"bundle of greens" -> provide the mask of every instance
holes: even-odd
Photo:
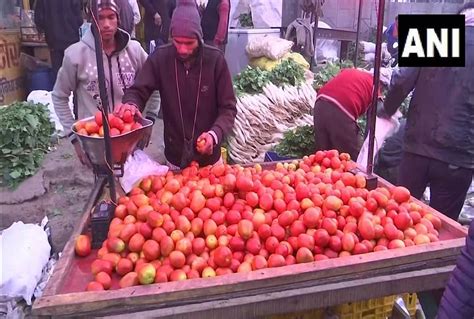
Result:
[[[271,83],[279,87],[286,85],[294,86],[298,86],[305,80],[305,70],[303,66],[291,58],[289,58],[284,60],[270,71],[265,71],[259,68],[253,68],[249,66],[234,78],[234,87],[238,95],[247,94],[255,94],[262,93],[265,86],[269,83]]]
[[[306,125],[304,126],[300,126],[293,130],[291,130],[285,133],[283,138],[280,143],[276,146],[275,151],[281,156],[285,156],[295,158],[301,158],[306,155],[314,154],[315,148],[314,127],[311,125]]]
[[[0,186],[16,187],[22,181],[28,177],[34,175],[41,163],[51,144],[51,138],[54,131],[54,124],[50,122],[49,111],[46,106],[39,104],[35,104],[24,102],[17,102],[0,109]]]
[[[265,71],[259,68],[253,68],[248,65],[245,70],[235,76],[233,83],[234,83],[234,87],[238,95],[245,94],[257,94],[263,92],[263,88],[269,81],[268,71]]]
[[[241,27],[244,28],[252,28],[254,27],[252,17],[251,12],[247,13],[243,13],[239,15],[238,19]]]

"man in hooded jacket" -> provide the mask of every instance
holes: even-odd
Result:
[[[71,129],[75,120],[68,103],[71,92],[74,92],[78,107],[78,119],[93,116],[98,109],[99,96],[99,89],[94,37],[90,28],[80,41],[66,49],[64,59],[58,74],[58,78],[54,87],[52,94],[53,105],[66,134],[70,137],[80,161],[84,164],[89,164],[87,159]],[[130,35],[118,27],[121,8],[115,0],[98,0],[98,24],[103,46],[104,69],[110,112],[116,104],[120,104],[124,93],[133,83],[135,76],[142,68],[147,56],[145,52],[137,41],[130,40]],[[146,116],[152,119],[156,118],[158,104],[150,100],[150,107]]]
[[[127,91],[122,100],[123,104],[116,108],[116,112],[120,115],[126,110],[130,110],[133,114],[143,110],[146,101],[154,90],[159,90],[163,112],[165,156],[171,168],[183,168],[187,166],[193,161],[197,161],[201,166],[214,164],[221,159],[220,146],[226,134],[230,132],[236,116],[236,102],[231,77],[222,51],[214,47],[204,44],[199,14],[194,0],[177,1],[177,6],[173,14],[170,28],[172,43],[159,47],[147,60],[144,66],[138,75],[133,86]]]

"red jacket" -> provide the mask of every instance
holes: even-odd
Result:
[[[338,75],[323,86],[318,92],[318,99],[323,98],[335,104],[352,119],[355,120],[362,115],[365,114],[369,107],[372,99],[373,85],[373,77],[370,73],[356,69],[343,69]]]

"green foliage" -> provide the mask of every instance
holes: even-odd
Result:
[[[252,28],[254,27],[251,13],[243,13],[239,15],[238,19],[241,27],[246,28]]]
[[[262,93],[265,85],[270,82],[278,86],[281,86],[287,84],[293,86],[297,86],[303,82],[304,80],[305,69],[298,63],[292,59],[289,58],[284,60],[271,71],[266,71],[259,68],[253,68],[249,66],[240,73],[235,76],[233,83],[234,83],[234,87],[238,95],[245,94],[255,94]]]
[[[51,144],[51,137],[54,132],[54,125],[50,122],[49,111],[46,106],[39,104],[35,104],[24,102],[16,102],[7,107],[0,108],[0,186],[16,187],[22,181],[28,177],[34,175],[41,163]]]
[[[268,71],[263,70],[259,68],[253,68],[248,65],[245,70],[235,76],[234,81],[234,86],[237,94],[241,94],[245,93],[250,94],[255,94],[263,92],[263,87],[269,82],[269,78]]]
[[[316,90],[318,90],[325,84],[339,73],[341,69],[348,68],[352,68],[353,66],[352,62],[348,60],[345,60],[341,62],[329,62],[324,65],[317,73],[315,73],[313,85]]]
[[[312,154],[315,150],[315,146],[314,129],[312,125],[304,125],[306,126],[301,126],[291,131],[286,132],[283,139],[281,141],[276,147],[275,150],[280,156],[284,156],[298,158],[302,158],[303,156]]]
[[[284,60],[273,69],[269,74],[269,81],[278,86],[282,86],[286,84],[293,86],[297,86],[303,82],[305,78],[305,71],[303,67],[291,58]]]

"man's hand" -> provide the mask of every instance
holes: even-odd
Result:
[[[213,153],[214,139],[209,133],[205,132],[201,134],[197,140],[196,146],[196,150],[201,154],[206,155],[210,155]]]
[[[125,104],[120,104],[115,107],[114,113],[121,118],[122,118],[125,112],[128,111],[130,112],[132,117],[134,118],[136,114],[140,116],[141,116],[141,114],[137,106],[132,104],[127,103]]]
[[[81,163],[82,164],[90,168],[92,168],[92,165],[89,159],[82,149],[80,145],[79,141],[72,142],[77,156]]]
[[[162,19],[160,15],[161,14],[155,13],[154,17],[154,21],[155,25],[160,26],[161,26],[162,22]]]

